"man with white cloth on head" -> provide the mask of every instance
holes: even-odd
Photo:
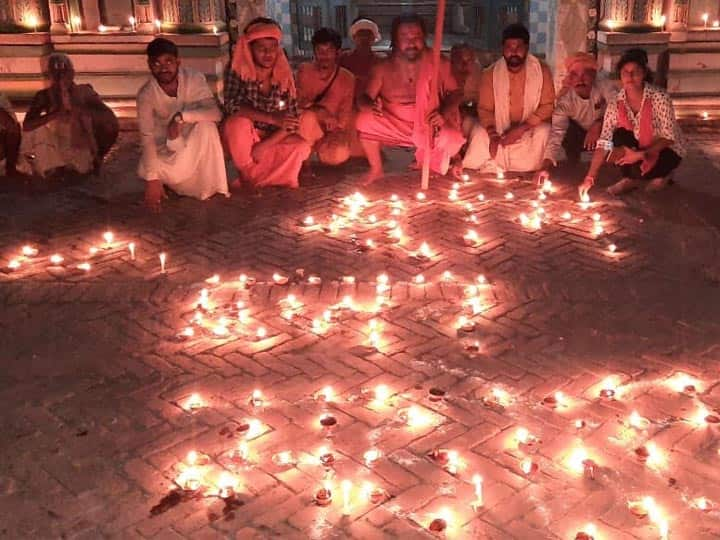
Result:
[[[496,168],[518,172],[536,171],[540,168],[551,129],[550,122],[552,116],[555,94],[552,75],[548,66],[529,53],[529,32],[522,24],[512,24],[503,31],[503,56],[481,74],[478,92],[478,110],[479,124],[473,131],[463,163],[464,167],[472,169]]]
[[[179,194],[204,200],[219,192],[228,196],[228,187],[222,146],[216,123],[221,120],[221,113],[203,75],[194,70],[180,66],[177,46],[167,39],[156,38],[147,47],[148,63],[153,77],[140,90],[137,97],[138,120],[142,147],[142,156],[139,166],[139,175],[146,180],[145,202],[153,211],[160,211],[161,199],[165,198],[164,185]]]

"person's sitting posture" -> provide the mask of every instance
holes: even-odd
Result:
[[[250,22],[237,42],[231,64],[226,73],[225,90],[225,107],[227,117],[224,126],[224,137],[240,177],[231,184],[236,189],[244,180],[255,186],[275,185],[298,188],[298,177],[302,164],[310,156],[311,146],[297,133],[299,126],[295,86],[289,63],[280,45],[282,36],[280,27],[275,21],[265,18],[257,18]]]
[[[578,163],[583,150],[591,151],[595,149],[601,131],[605,110],[609,102],[613,100],[616,93],[616,85],[606,78],[597,78],[597,66],[594,56],[588,53],[580,52],[567,58],[565,62],[567,72],[566,81],[566,92],[558,97],[552,117],[552,128],[539,179],[545,178],[552,167],[557,167],[564,155],[569,163]]]
[[[138,173],[146,182],[145,201],[150,208],[158,211],[165,194],[164,185],[179,194],[204,200],[218,193],[228,195],[227,179],[222,146],[216,123],[221,120],[221,112],[203,74],[190,68],[181,66],[177,46],[165,38],[157,38],[148,44],[146,51],[152,78],[142,86],[137,95],[137,110],[142,152]]]
[[[555,94],[552,75],[548,66],[529,53],[529,31],[520,24],[513,24],[504,29],[502,39],[502,57],[481,74],[478,101],[479,125],[473,130],[463,164],[467,168],[480,169],[493,164],[500,169],[521,172],[537,171],[541,166],[550,131],[550,121],[553,109]]]
[[[350,155],[350,136],[354,91],[354,76],[347,70],[339,66],[337,62],[342,42],[341,36],[333,29],[321,28],[313,36],[314,61],[302,64],[298,69],[297,82],[298,106],[300,110],[299,134],[313,147],[322,163],[329,165],[338,165],[346,161]]]
[[[4,94],[0,93],[0,160],[5,160],[5,176],[10,177],[14,177],[18,175],[17,167],[19,151],[21,139],[21,128],[15,116],[11,103]]]
[[[355,91],[354,95],[356,100],[359,96],[364,95],[372,68],[377,63],[378,58],[372,50],[372,45],[380,41],[381,35],[377,24],[372,20],[365,18],[357,18],[352,24],[349,30],[350,36],[354,44],[354,48],[341,56],[340,61],[340,66],[345,68],[351,72],[355,78]]]
[[[100,97],[89,84],[74,84],[75,71],[70,58],[63,53],[52,53],[49,58],[48,69],[51,86],[36,93],[24,120],[23,127],[24,132],[20,153],[20,164],[22,172],[44,177],[68,171],[83,174],[99,170],[103,159],[117,139],[119,128],[117,119],[111,109],[105,105]]]
[[[460,43],[452,46],[450,53],[451,72],[459,87],[463,92],[462,102],[460,104],[460,112],[462,121],[463,133],[466,137],[470,134],[477,118],[477,105],[478,99],[479,81],[482,71],[481,67],[477,59],[477,55],[475,49],[467,43]]]
[[[667,93],[649,83],[651,75],[648,65],[647,53],[641,49],[631,49],[624,53],[618,63],[617,68],[622,88],[607,107],[600,137],[587,174],[579,188],[581,197],[585,196],[593,185],[607,155],[609,161],[621,167],[622,179],[607,190],[612,194],[617,195],[645,184],[647,191],[661,190],[669,183],[672,172],[677,168],[685,154],[683,137],[677,121],[671,99]]]
[[[374,66],[365,94],[359,98],[360,111],[355,124],[370,167],[365,183],[370,183],[384,176],[381,154],[381,145],[416,148],[415,156],[417,165],[422,164],[426,151],[430,154],[430,169],[440,174],[447,174],[452,159],[457,155],[465,140],[457,123],[460,95],[446,59],[442,59],[439,67],[438,92],[432,96],[430,91],[433,66],[432,55],[425,42],[426,33],[423,19],[415,15],[403,15],[394,20],[392,26],[392,55]],[[452,172],[459,170],[459,165]]]

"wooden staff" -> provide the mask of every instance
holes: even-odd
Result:
[[[432,59],[433,63],[433,69],[430,87],[430,95],[431,99],[438,94],[438,82],[440,63],[441,50],[443,38],[443,32],[445,13],[446,0],[438,0],[436,17]],[[431,150],[433,142],[433,129],[428,126],[426,138],[426,147],[423,158],[421,185],[422,190],[428,189],[429,181]]]

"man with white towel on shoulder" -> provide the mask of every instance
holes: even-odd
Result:
[[[552,74],[548,66],[529,53],[529,32],[522,24],[512,24],[504,29],[502,39],[503,57],[486,69],[480,77],[478,93],[478,108],[479,124],[472,132],[463,163],[464,168],[486,170],[498,169],[519,172],[530,172],[540,169],[551,129],[551,121],[555,96]]]

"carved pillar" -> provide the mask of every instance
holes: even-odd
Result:
[[[672,33],[671,41],[685,41],[687,36],[689,8],[689,0],[666,0],[663,12],[666,17],[666,30]]]
[[[224,4],[221,0],[162,0],[163,28],[168,28],[174,32],[182,30],[192,32],[205,32],[222,31],[226,28]]]
[[[139,33],[150,34],[155,32],[155,26],[154,22],[156,18],[153,6],[150,0],[133,0],[133,15],[136,21],[136,31]]]
[[[611,31],[648,32],[661,30],[662,0],[602,0],[602,19],[599,26],[604,30]]]
[[[49,19],[47,4],[44,0],[0,0],[0,24],[8,28],[12,28],[26,32],[40,32],[47,31]]]
[[[51,23],[50,28],[50,32],[54,34],[64,34],[70,32],[70,20],[68,3],[64,0],[49,0],[50,20]]]

